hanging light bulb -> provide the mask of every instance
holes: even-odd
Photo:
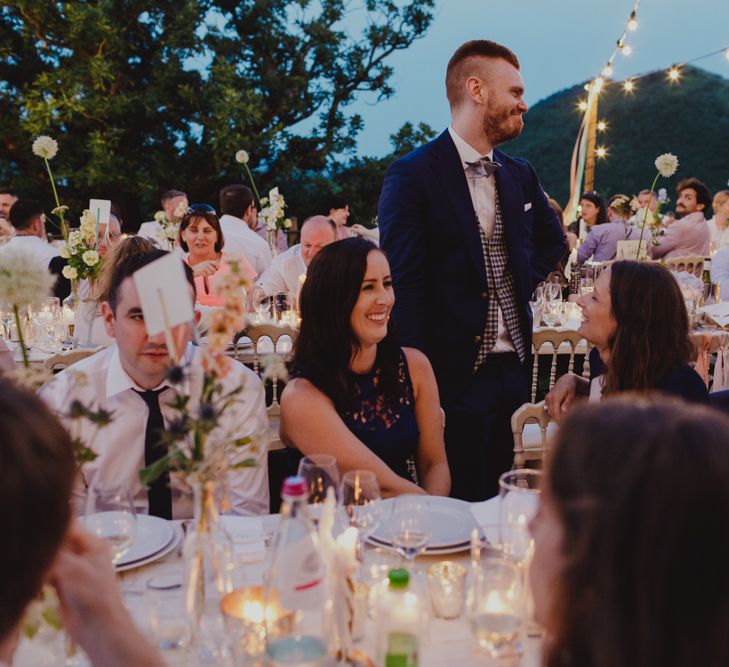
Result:
[[[608,63],[603,69],[601,73],[604,77],[609,77],[613,74],[613,70],[612,66]]]
[[[586,111],[588,106],[586,101],[581,101],[580,103],[579,101],[578,107],[580,111]]]
[[[628,45],[627,44],[622,47],[622,51],[623,55],[628,56],[632,54],[632,48]]]
[[[634,82],[631,80],[626,80],[623,85],[624,90],[627,92],[632,92],[634,89]]]
[[[595,93],[599,93],[603,87],[604,81],[602,77],[598,77],[594,80],[593,85],[593,89]]]
[[[598,131],[605,131],[607,128],[607,123],[603,120],[602,120],[598,122],[596,127]]]
[[[679,70],[675,67],[671,67],[669,71],[668,72],[668,77],[671,82],[676,82],[679,80],[680,76]]]
[[[584,84],[584,90],[589,92],[590,88],[590,84],[589,83],[585,83],[587,84]]]
[[[627,26],[629,31],[634,31],[636,30],[638,26],[638,22],[636,16],[636,11],[632,11]]]
[[[605,158],[607,155],[607,149],[604,147],[598,147],[596,150],[596,154],[598,158]]]

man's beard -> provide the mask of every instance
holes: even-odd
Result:
[[[512,139],[520,135],[524,125],[522,117],[521,121],[516,129],[510,125],[512,117],[511,109],[503,109],[498,111],[488,108],[484,117],[483,126],[484,132],[494,147]]]

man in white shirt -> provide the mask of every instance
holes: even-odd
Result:
[[[275,257],[271,265],[260,278],[257,283],[268,296],[286,291],[293,296],[297,296],[309,265],[316,254],[325,246],[337,240],[337,230],[334,222],[328,217],[321,215],[317,215],[306,219],[301,227],[301,243],[293,246],[283,253]]]
[[[47,266],[54,257],[59,256],[59,251],[48,243],[45,234],[45,225],[43,209],[40,203],[29,199],[20,199],[13,204],[9,213],[11,223],[15,230],[15,236],[8,241],[7,246],[13,248],[22,248],[31,253]]]
[[[165,380],[170,359],[164,335],[148,336],[133,275],[138,269],[167,254],[160,250],[130,256],[117,267],[111,282],[108,302],[102,303],[102,314],[108,334],[116,339],[116,344],[76,364],[59,374],[40,390],[41,397],[56,411],[72,432],[96,452],[98,458],[83,465],[75,496],[82,501],[89,485],[128,487],[141,511],[148,510],[154,501],[155,483],[146,491],[139,479],[139,472],[154,459],[156,447],[145,444],[148,419],[156,417],[148,401],[152,392],[160,392],[153,398],[166,428],[179,414],[168,405],[175,393]],[[255,373],[235,361],[229,372],[220,382],[226,392],[243,385],[243,391],[219,418],[217,428],[207,437],[233,439],[248,437],[260,440],[267,431],[268,425],[263,386]],[[256,467],[239,469],[228,474],[227,490],[233,514],[266,514],[269,509],[266,444],[262,441],[257,451],[249,454],[259,459]],[[187,351],[184,363],[189,365],[190,409],[194,410],[200,395],[203,374],[199,349],[189,345],[192,335],[190,326],[186,324],[175,328],[178,350]],[[97,428],[87,420],[71,420],[68,415],[76,400],[95,408],[104,408],[113,414],[112,421],[97,435]],[[152,513],[164,516],[166,512],[173,518],[185,518],[192,515],[190,496],[181,492],[174,473],[171,494],[167,491],[166,508],[158,513],[153,506]],[[194,294],[191,271],[186,269],[192,299]]]
[[[181,217],[179,209],[187,209],[187,193],[175,189],[166,191],[162,196],[161,201],[162,209],[167,220],[180,223]],[[154,243],[162,247],[161,238],[164,237],[164,231],[160,223],[156,220],[146,222],[142,223],[136,235],[149,239]]]
[[[250,262],[259,277],[271,266],[272,256],[268,243],[253,231],[257,222],[257,212],[252,191],[246,185],[234,184],[225,187],[220,191],[219,198],[221,216],[220,223],[225,240],[225,253],[231,255],[242,255]]]

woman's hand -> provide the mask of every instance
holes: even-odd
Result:
[[[576,397],[581,396],[586,396],[589,392],[589,381],[573,373],[569,373],[559,378],[553,387],[548,393],[545,398],[545,404],[548,414],[555,422],[559,423],[570,409]]]
[[[200,262],[191,267],[193,269],[193,273],[195,277],[204,276],[208,277],[214,275],[217,271],[219,267],[219,262],[216,260],[206,260],[201,262]]]

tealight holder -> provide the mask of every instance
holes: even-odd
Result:
[[[460,564],[452,561],[444,561],[431,565],[428,570],[428,581],[433,611],[437,617],[445,619],[455,619],[461,616],[465,601],[465,585],[467,573],[467,568]]]

